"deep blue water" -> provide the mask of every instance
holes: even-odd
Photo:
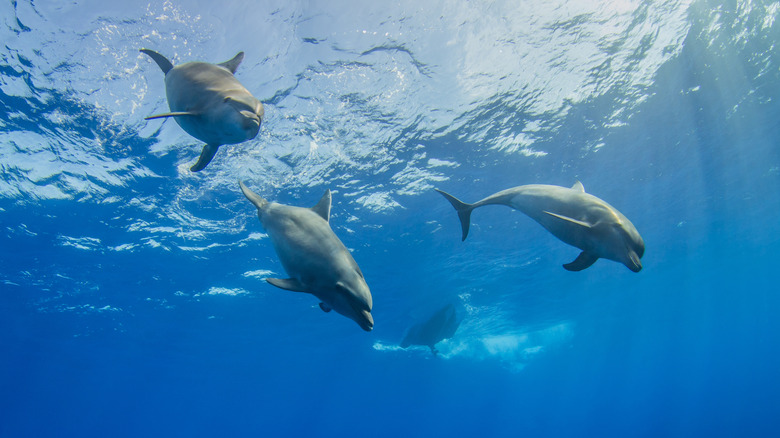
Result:
[[[0,436],[775,436],[780,425],[780,336],[777,258],[780,254],[780,53],[780,3],[768,1],[534,2],[395,2],[373,5],[354,2],[205,2],[6,2],[0,13]],[[334,192],[331,225],[359,263],[373,294],[375,329],[368,334],[344,316],[319,311],[315,297],[275,289],[263,279],[285,275],[253,208],[238,190],[238,178],[271,201],[312,207],[328,187]],[[458,217],[434,186],[472,202],[500,190],[523,184],[571,185],[578,180],[593,194],[615,206],[635,224],[647,244],[641,273],[605,259],[578,273],[561,268],[579,254],[516,210],[494,205],[474,211],[469,239],[461,243]],[[223,62],[242,49],[247,55],[235,76],[266,105],[266,118],[256,139],[221,149],[206,171],[189,173],[202,146],[173,123],[142,118],[166,110],[162,73],[137,50],[146,46],[178,62]],[[407,328],[448,303],[455,303],[463,322],[453,338],[439,343],[436,357],[425,347],[397,348]]]

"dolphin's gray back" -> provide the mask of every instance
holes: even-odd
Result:
[[[274,203],[267,204],[260,212],[260,221],[270,236],[280,260],[286,271],[291,277],[321,279],[338,277],[348,270],[360,271],[357,263],[323,218],[311,209]],[[312,276],[313,272],[319,273],[316,277]],[[300,255],[306,254],[305,261]]]
[[[244,97],[252,95],[226,68],[205,62],[190,62],[174,67],[166,76],[166,93],[171,111],[197,111],[223,102],[225,97],[235,95]]]
[[[498,192],[474,204],[474,208],[479,206],[495,204],[506,205],[522,212],[537,222],[554,235],[566,243],[579,248],[587,247],[589,240],[586,230],[573,227],[568,223],[550,214],[568,217],[589,225],[594,225],[605,218],[612,217],[628,221],[619,212],[602,200],[581,190],[553,185],[532,184],[520,186]]]
[[[166,76],[166,94],[171,112],[192,112],[194,116],[176,117],[175,121],[187,132],[194,137],[212,146],[219,146],[225,144],[233,144],[247,139],[242,137],[227,139],[223,131],[218,128],[226,102],[227,97],[247,104],[249,108],[256,107],[262,108],[262,104],[239,82],[227,68],[213,64],[201,62],[191,62],[175,66]]]
[[[506,205],[520,211],[539,222],[546,222],[551,218],[546,212],[553,213],[590,223],[595,218],[610,212],[624,218],[619,212],[602,200],[590,194],[570,188],[552,185],[533,184],[520,186],[498,192],[473,204],[474,208],[485,205],[496,204]]]
[[[487,197],[473,204],[464,203],[453,196],[439,191],[456,209],[462,226],[464,241],[468,233],[470,213],[476,208],[487,205],[505,205],[519,210],[537,222],[562,241],[583,250],[580,255],[574,262],[564,265],[566,269],[575,271],[585,269],[601,257],[620,262],[636,273],[641,269],[640,259],[644,252],[644,242],[635,227],[623,214],[601,199],[586,193],[581,183],[577,182],[571,188],[549,185],[524,185],[501,191]]]
[[[526,214],[532,210],[554,206],[559,207],[569,202],[573,194],[571,189],[559,186],[547,185],[534,184],[515,187],[498,192],[483,199],[473,204],[474,208],[485,205],[496,204],[506,205],[519,210]]]
[[[298,207],[269,202],[253,192],[240,182],[241,189],[246,197],[257,207],[259,219],[271,240],[281,263],[289,276],[287,279],[266,279],[273,285],[286,290],[309,293],[321,299],[320,308],[326,312],[333,310],[355,321],[366,331],[372,331],[374,322],[371,313],[373,303],[370,291],[361,271],[351,254],[331,229],[329,222],[331,195],[328,189],[318,203],[312,208]]]

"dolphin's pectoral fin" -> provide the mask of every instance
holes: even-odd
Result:
[[[193,172],[197,172],[205,168],[212,160],[217,151],[219,146],[207,144],[203,148],[201,153],[198,162],[189,169]]]
[[[573,271],[580,271],[585,269],[589,267],[598,260],[598,257],[592,254],[582,251],[579,255],[575,260],[570,263],[562,265],[566,270]]]
[[[238,53],[235,57],[228,61],[218,64],[219,65],[227,69],[234,75],[238,67],[242,61],[244,57],[244,51]]]
[[[284,279],[271,278],[267,278],[266,281],[270,284],[279,288],[284,289],[289,291],[300,292],[307,292],[306,288],[297,280],[292,278]]]
[[[568,222],[574,224],[587,228],[591,228],[591,225],[585,222],[565,216],[546,211],[544,211],[544,213],[557,218]]]
[[[329,188],[315,206],[310,209],[320,216],[327,222],[329,222],[329,216],[331,208],[331,193]]]
[[[330,312],[333,309],[321,301],[318,306],[326,313]]]
[[[580,181],[578,181],[570,188],[572,189],[580,192],[585,193],[585,191],[584,187]]]
[[[158,65],[166,75],[173,67],[172,63],[164,56],[154,51],[147,49],[140,49],[140,52],[146,54],[152,58]]]
[[[201,114],[194,112],[171,112],[169,113],[164,113],[145,117],[145,120],[150,120],[154,119],[171,117],[188,116],[197,116]]]

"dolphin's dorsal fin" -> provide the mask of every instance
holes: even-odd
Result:
[[[331,193],[329,189],[327,189],[323,196],[315,206],[310,209],[315,212],[327,222],[329,222],[329,216],[331,208]]]
[[[244,57],[244,53],[243,51],[235,55],[231,60],[218,64],[219,65],[225,68],[234,74],[242,61]]]
[[[271,278],[267,278],[266,281],[272,285],[285,290],[299,292],[307,292],[306,288],[297,280],[292,278],[284,279]]]
[[[147,49],[140,49],[140,52],[146,54],[152,58],[158,65],[166,75],[173,67],[172,63],[164,56],[154,51]]]
[[[575,260],[570,263],[562,265],[566,270],[573,271],[580,271],[585,269],[591,266],[599,258],[592,254],[582,251],[579,255]]]
[[[584,187],[580,181],[576,181],[574,185],[570,188],[579,192],[585,193],[585,191]]]
[[[582,227],[591,228],[591,225],[585,222],[565,216],[553,213],[548,211],[544,211],[544,213],[549,215],[574,224],[582,226]]]
[[[330,312],[332,309],[332,308],[323,302],[320,302],[319,305],[320,308],[326,313]]]

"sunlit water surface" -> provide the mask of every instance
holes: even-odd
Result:
[[[698,1],[292,2],[288,1],[34,2],[17,0],[0,4],[0,436],[775,436],[780,410],[777,246],[780,241],[780,60],[778,53],[780,3],[769,1]],[[239,178],[271,201],[312,207],[327,188],[333,192],[332,227],[358,261],[373,294],[375,328],[370,334],[337,313],[323,313],[312,296],[277,290],[263,279],[286,276],[253,208],[237,188]],[[434,186],[471,202],[522,183],[571,186],[575,181],[625,214],[641,233],[647,246],[640,274],[605,259],[574,274],[561,268],[579,254],[516,210],[494,205],[474,211],[469,239],[461,243],[458,217]],[[266,117],[256,139],[221,149],[206,171],[190,173],[202,146],[172,121],[142,119],[167,110],[162,72],[139,48],[158,50],[177,64],[193,60],[217,63],[247,53],[235,76],[264,103]],[[439,344],[436,358],[427,347],[398,348],[406,329],[451,302],[463,320],[454,337]]]

